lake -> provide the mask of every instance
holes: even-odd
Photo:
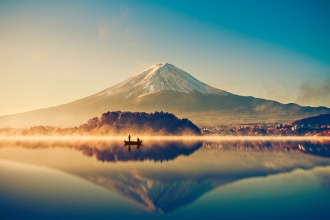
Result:
[[[214,137],[210,138],[143,138],[143,146],[124,146],[122,138],[64,138],[45,137],[41,138],[1,138],[0,146],[0,219],[179,219],[222,219],[330,219],[330,139],[301,139],[234,138],[226,139]]]

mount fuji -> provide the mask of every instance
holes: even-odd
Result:
[[[130,78],[123,82],[95,94],[69,103],[53,107],[35,110],[19,114],[3,116],[0,117],[0,127],[23,127],[39,125],[66,126],[76,126],[82,124],[92,117],[99,116],[103,113],[109,111],[144,111],[148,112],[159,111],[167,111],[175,114],[179,117],[183,117],[188,118],[198,125],[215,125],[237,123],[246,123],[287,122],[291,120],[318,114],[326,113],[330,113],[330,109],[325,107],[304,107],[292,103],[288,104],[284,104],[274,101],[251,97],[252,96],[239,96],[210,86],[198,80],[186,72],[169,63],[154,65],[141,73]]]

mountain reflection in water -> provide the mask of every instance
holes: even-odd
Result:
[[[46,143],[32,142],[0,143],[0,150],[9,146],[19,146],[24,151],[34,151],[42,157],[47,157],[40,165],[56,168],[76,175],[105,188],[131,199],[137,204],[147,210],[160,213],[167,213],[192,203],[206,193],[216,188],[244,179],[254,177],[261,177],[273,174],[292,171],[298,168],[309,169],[319,166],[330,166],[329,142],[306,142],[282,141],[278,142],[268,141],[203,141],[167,141],[146,141],[138,150],[135,146],[130,153],[121,141],[59,142],[50,142]],[[81,152],[84,156],[88,156],[73,162],[75,158],[66,157],[71,149]],[[110,163],[100,163],[86,158],[95,156],[96,160]],[[53,149],[62,149],[62,151],[57,156]],[[28,155],[23,152],[24,160],[28,160]],[[3,152],[0,158],[8,159]],[[11,153],[11,160],[18,160]],[[51,158],[46,152],[51,153]],[[130,161],[133,163],[124,163]]]

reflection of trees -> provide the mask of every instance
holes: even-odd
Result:
[[[18,141],[9,143],[12,145],[21,146],[27,148],[37,148],[58,147],[73,148],[80,151],[87,156],[95,156],[97,160],[110,162],[123,161],[142,161],[146,160],[161,161],[165,161],[172,160],[181,155],[187,156],[191,154],[202,146],[206,150],[210,149],[223,150],[254,151],[284,151],[301,153],[324,157],[330,157],[330,141],[249,141],[224,141],[218,142],[214,141],[194,142],[172,141],[151,141],[138,149],[136,145],[131,146],[131,152],[128,151],[128,146],[124,146],[123,142],[105,141],[38,141],[34,142]],[[7,146],[8,143],[0,141],[0,147]]]
[[[0,128],[0,134],[5,135],[25,135],[29,136],[36,135],[93,135],[99,136],[106,135],[126,134],[124,135],[135,133],[135,134],[154,135],[200,135],[201,133],[200,129],[187,118],[180,119],[173,114],[166,112],[157,112],[152,113],[138,112],[125,112],[118,111],[114,112],[107,112],[102,114],[100,118],[96,117],[90,119],[85,123],[77,127],[65,128],[46,126],[36,126],[25,129],[4,128]]]
[[[145,146],[138,147],[135,145],[131,145],[131,151],[128,150],[128,146],[124,146],[124,142],[106,141],[89,141],[83,142],[75,141],[77,142],[67,141],[52,141],[44,142],[40,141],[32,142],[16,141],[14,145],[32,149],[43,148],[51,148],[55,147],[72,148],[80,151],[85,155],[90,157],[95,156],[97,160],[104,162],[129,161],[142,161],[146,160],[159,161],[161,162],[166,161],[173,160],[181,155],[186,156],[190,155],[202,146],[202,142],[193,142],[171,141],[146,141]],[[8,144],[0,141],[0,147]]]
[[[170,113],[164,112],[147,113],[143,112],[124,112],[119,111],[115,112],[109,112],[103,113],[100,118],[96,117],[89,120],[84,124],[79,127],[78,132],[89,133],[103,134],[116,133],[120,133],[127,134],[133,131],[140,133],[153,134],[173,134],[184,134],[184,133],[197,135],[201,133],[199,128],[186,118],[182,119],[177,118],[176,116]]]
[[[95,156],[98,160],[103,161],[113,162],[120,161],[142,161],[146,160],[161,161],[165,161],[172,160],[181,155],[187,156],[191,154],[202,146],[201,142],[194,143],[189,145],[185,144],[182,142],[166,142],[162,143],[158,143],[154,144],[150,147],[145,148],[143,146],[138,149],[128,152],[128,147],[115,145],[110,148],[99,148],[94,145],[78,145],[74,148],[81,151],[86,155],[91,156]],[[136,148],[136,146],[132,146],[132,148]]]
[[[231,150],[257,151],[286,151],[295,152],[314,155],[324,157],[330,157],[330,141],[317,142],[303,141],[283,141],[279,142],[271,141],[234,141],[230,142],[204,142],[203,145],[205,149]]]

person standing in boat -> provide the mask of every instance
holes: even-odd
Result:
[[[129,143],[130,141],[131,136],[129,134],[128,139]]]
[[[137,141],[139,144],[140,140],[137,136]]]

